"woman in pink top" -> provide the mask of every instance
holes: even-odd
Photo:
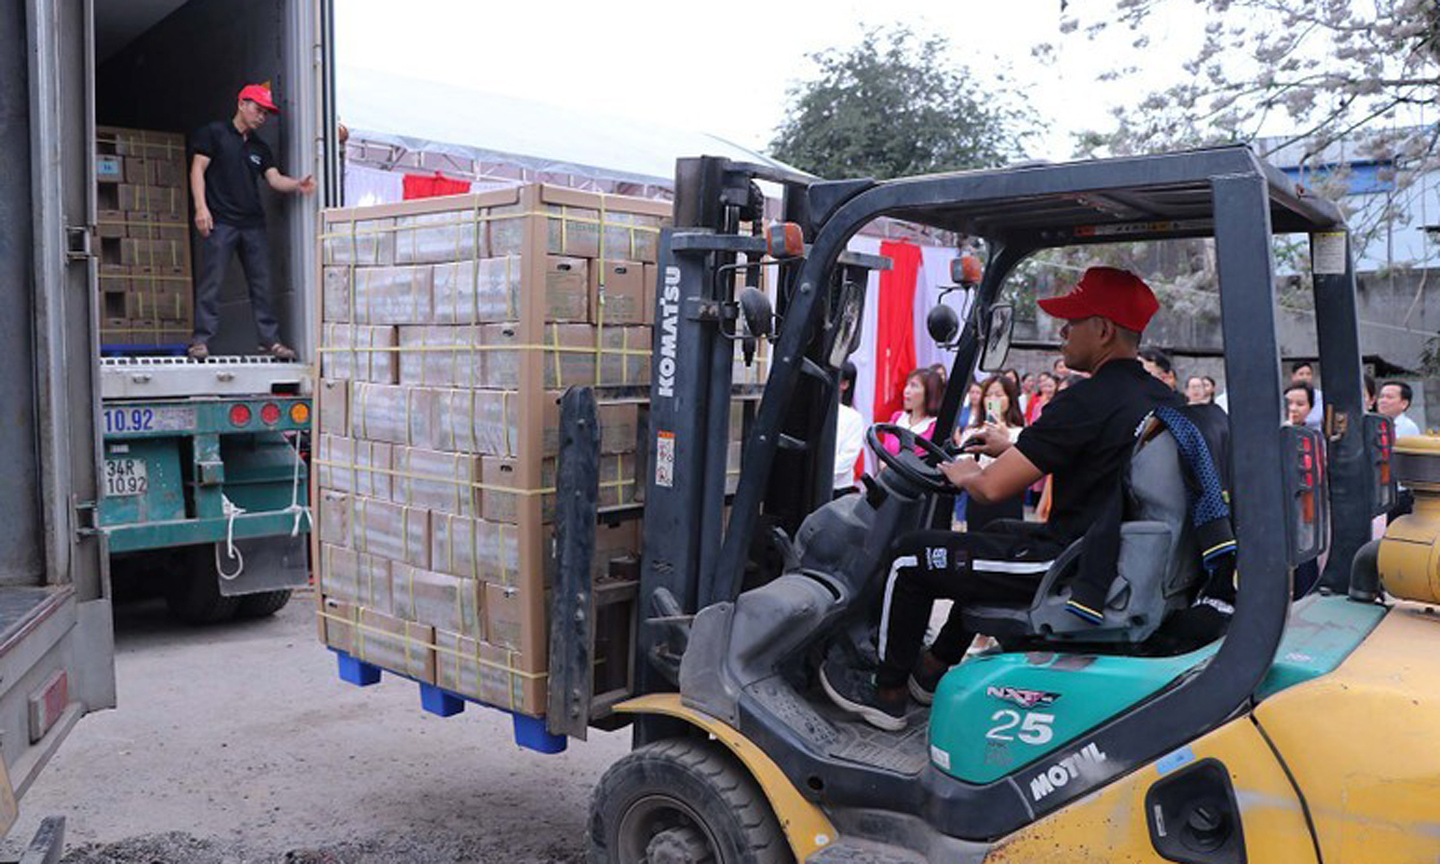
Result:
[[[909,429],[921,437],[932,439],[938,412],[943,395],[943,386],[938,375],[932,369],[920,368],[914,370],[907,375],[902,398],[903,409],[894,413],[888,422]],[[899,453],[899,441],[894,435],[882,435],[881,440],[886,450],[892,453]]]

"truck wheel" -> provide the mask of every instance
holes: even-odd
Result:
[[[688,739],[671,739],[640,747],[613,765],[602,778],[592,798],[590,821],[590,861],[594,864],[778,864],[795,860],[776,818],[758,785],[728,754],[707,743]]]
[[[289,589],[250,594],[239,597],[237,616],[241,618],[259,618],[273,615],[287,605],[293,592]]]
[[[213,547],[206,543],[198,547],[186,547],[191,551],[182,557],[183,564],[169,575],[165,593],[166,604],[171,613],[187,623],[198,625],[214,624],[235,616],[241,598],[221,596],[213,558]]]

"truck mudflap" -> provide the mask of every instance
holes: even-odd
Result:
[[[63,854],[65,827],[66,822],[64,816],[51,816],[43,819],[35,834],[19,859],[5,859],[4,864],[58,864]]]
[[[223,540],[215,543],[215,555],[221,596],[235,596],[303,587],[308,584],[310,573],[308,558],[308,534],[302,533],[296,536],[279,536],[233,541],[233,557],[230,544]]]

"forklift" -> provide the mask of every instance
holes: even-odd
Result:
[[[1351,246],[1342,213],[1239,145],[1179,153],[950,173],[885,181],[827,181],[712,157],[679,160],[675,225],[661,236],[644,530],[633,677],[637,695],[614,708],[633,723],[634,750],[609,768],[592,797],[588,839],[595,864],[912,864],[916,862],[1414,862],[1440,859],[1440,481],[1440,441],[1394,438],[1389,420],[1365,411]],[[1194,601],[1197,587],[1181,465],[1173,448],[1130,468],[1118,570],[1099,625],[1064,615],[1067,572],[1056,563],[1028,605],[965,608],[970,630],[997,636],[1000,645],[949,670],[929,710],[913,709],[904,731],[882,732],[834,708],[817,685],[816,664],[828,645],[857,641],[872,623],[896,537],[919,528],[949,528],[953,493],[938,467],[951,453],[904,439],[898,456],[878,446],[878,435],[904,431],[877,424],[867,438],[884,467],[859,494],[831,495],[839,369],[855,348],[869,272],[888,262],[846,251],[850,238],[882,216],[982,239],[988,256],[977,281],[955,267],[970,312],[932,311],[929,335],[956,350],[933,440],[947,441],[974,370],[1003,366],[1014,309],[998,301],[1016,266],[1043,249],[1198,238],[1215,240],[1228,391],[1238,596],[1224,637],[1178,649],[1155,640],[1162,622]],[[565,634],[586,621],[569,573],[583,570],[593,518],[591,439],[593,400],[566,395],[551,658],[551,719],[586,716],[561,684],[584,676]],[[1326,414],[1321,430],[1283,425],[1272,235],[1308,234]],[[772,364],[758,408],[744,426],[742,473],[732,498],[724,486],[733,359],[769,339]],[[1397,479],[1417,492],[1417,509],[1372,541],[1372,519],[1394,505]],[[1293,568],[1328,553],[1317,589],[1292,602]],[[761,181],[783,188],[783,219],[765,229]],[[773,302],[756,275],[772,267]]]

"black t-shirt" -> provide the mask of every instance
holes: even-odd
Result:
[[[264,224],[264,214],[256,180],[275,164],[272,152],[268,145],[253,134],[245,138],[235,127],[232,121],[216,121],[204,126],[192,136],[192,150],[211,159],[205,171],[206,203],[215,221],[242,228],[257,227]]]
[[[1120,471],[1134,445],[1139,425],[1152,410],[1163,404],[1184,407],[1179,395],[1150,375],[1137,360],[1115,360],[1105,363],[1095,375],[1058,393],[1034,424],[1022,430],[1015,445],[1041,472],[1053,475],[1052,505],[1047,531],[1061,542],[1068,543],[1083,535],[1121,480]]]

